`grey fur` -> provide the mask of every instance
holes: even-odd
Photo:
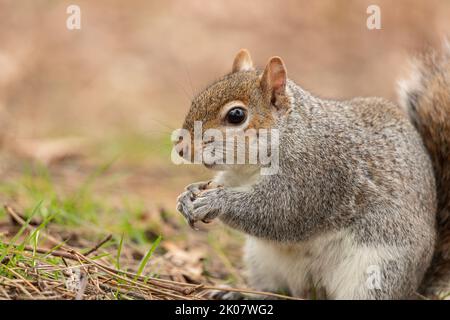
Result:
[[[353,235],[357,246],[401,248],[402,253],[395,255],[395,259],[380,261],[383,280],[382,289],[353,293],[350,298],[406,298],[412,296],[417,289],[431,260],[435,238],[436,189],[431,162],[419,135],[401,109],[391,103],[379,98],[358,98],[347,101],[322,100],[303,90],[292,81],[288,81],[288,93],[291,103],[291,112],[277,121],[276,126],[280,131],[280,170],[278,174],[260,177],[258,182],[246,189],[229,187],[218,188],[206,191],[197,197],[190,196],[189,190],[179,198],[181,211],[190,221],[218,218],[226,224],[251,236],[273,243],[296,245],[328,233],[345,230]],[[345,254],[338,241],[329,243],[333,250],[338,250],[340,259],[345,259]],[[273,290],[282,288],[261,288]],[[310,252],[312,256],[320,253]]]

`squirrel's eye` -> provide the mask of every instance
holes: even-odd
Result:
[[[226,118],[227,122],[231,123],[232,124],[239,124],[245,121],[246,119],[246,113],[244,109],[240,107],[235,107],[228,111]]]

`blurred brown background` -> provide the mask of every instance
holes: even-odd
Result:
[[[248,48],[258,66],[262,66],[271,55],[280,55],[285,59],[290,77],[307,89],[320,96],[340,99],[355,96],[377,95],[395,100],[395,80],[403,73],[407,57],[429,45],[438,46],[443,37],[450,29],[450,0],[355,1],[331,0],[309,1],[128,1],[32,1],[0,0],[0,88],[1,132],[6,146],[3,150],[2,180],[12,179],[23,170],[16,160],[24,158],[51,164],[54,159],[82,151],[86,142],[95,146],[83,153],[86,159],[94,159],[100,153],[103,160],[120,156],[118,167],[130,176],[131,191],[171,207],[181,187],[202,175],[209,175],[202,169],[178,168],[171,164],[169,133],[181,124],[192,96],[208,83],[229,71],[235,53],[242,47]],[[81,7],[81,30],[66,29],[66,7],[75,3]],[[367,6],[375,3],[381,7],[382,30],[367,30]],[[85,167],[80,165],[62,182],[68,182],[84,172]]]

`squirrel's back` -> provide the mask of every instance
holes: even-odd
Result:
[[[438,203],[437,218],[438,237],[433,259],[422,284],[421,290],[425,295],[433,297],[446,295],[450,294],[450,46],[447,42],[442,53],[428,52],[414,62],[412,71],[409,79],[404,81],[400,82],[400,100],[402,106],[406,109],[412,122],[422,137],[433,164],[437,187],[437,199]]]

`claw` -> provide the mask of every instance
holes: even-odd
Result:
[[[188,218],[187,219],[188,223],[191,228],[196,231],[200,230],[195,226],[195,223],[196,221],[190,217]]]
[[[197,221],[201,221],[206,224],[213,222],[211,221],[218,215],[214,212],[208,213],[207,210],[210,210],[204,205],[208,205],[209,201],[207,199],[208,192],[214,192],[213,188],[214,189],[223,187],[219,185],[212,181],[206,182],[200,182],[189,185],[186,187],[184,192],[179,196],[177,200],[178,202],[177,209],[185,218],[190,227],[194,230],[199,230],[195,225]],[[209,215],[210,217],[206,216]]]

